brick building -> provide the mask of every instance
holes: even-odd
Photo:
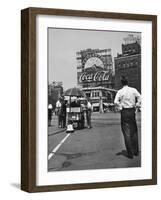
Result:
[[[122,54],[118,54],[117,57],[114,58],[115,72],[115,89],[119,89],[123,86],[121,86],[120,78],[122,75],[126,77],[128,79],[129,85],[130,86],[136,88],[140,93],[141,91],[141,50],[140,37],[134,37],[133,35],[129,35],[128,37],[124,39],[125,44],[122,44]]]

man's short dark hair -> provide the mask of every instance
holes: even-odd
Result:
[[[128,81],[125,76],[122,76],[121,78],[121,82],[123,86],[128,85]]]

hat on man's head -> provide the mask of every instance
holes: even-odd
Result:
[[[125,76],[121,76],[121,82],[123,86],[126,85],[128,85],[128,81],[126,77]]]

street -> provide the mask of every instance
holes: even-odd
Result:
[[[61,171],[74,170],[97,169],[118,168],[137,167],[141,167],[141,152],[139,152],[139,156],[130,159],[126,157],[126,153],[123,136],[121,131],[120,120],[120,113],[114,113],[110,112],[108,113],[101,114],[99,113],[92,113],[92,128],[90,129],[75,130],[74,133],[67,134],[65,130],[66,129],[58,128],[57,116],[53,115],[52,120],[52,126],[48,130],[48,171]],[[136,116],[138,128],[139,140],[139,148],[141,141],[141,113],[137,113]]]

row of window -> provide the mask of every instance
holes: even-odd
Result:
[[[89,93],[91,92],[87,92],[86,95],[86,96],[90,98],[91,97],[100,97],[100,92],[98,91],[92,91],[94,92]],[[112,99],[113,95],[110,93],[102,91],[102,95],[103,97],[107,97],[107,99]]]
[[[139,53],[139,49],[134,49],[130,48],[129,49],[125,49],[124,48],[123,53]]]
[[[134,62],[123,63],[119,63],[117,66],[117,68],[126,68],[134,66],[138,66],[139,62],[137,61],[132,61]]]
[[[86,94],[87,97],[99,97],[100,95],[99,96],[99,91],[94,91],[90,93],[88,91]]]

